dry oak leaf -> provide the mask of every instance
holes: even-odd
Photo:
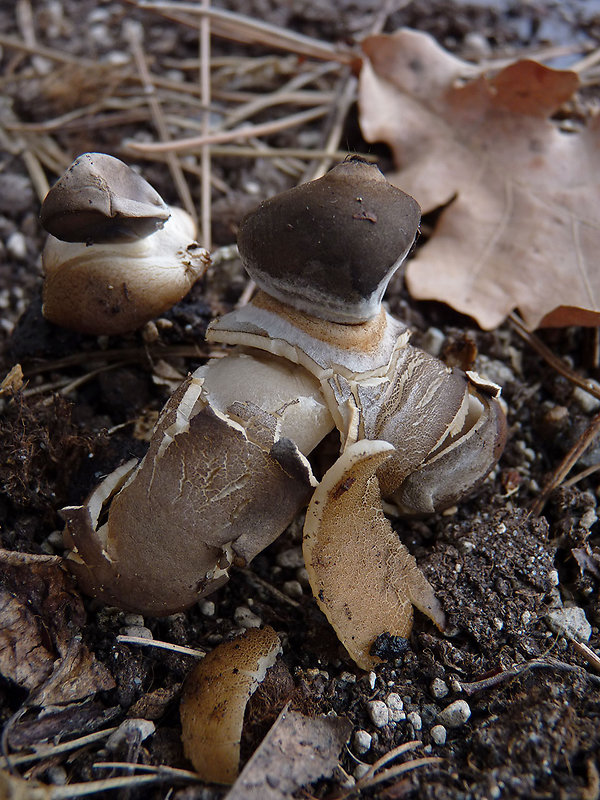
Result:
[[[114,687],[114,680],[108,670],[83,643],[80,630],[86,618],[80,596],[72,588],[72,578],[62,566],[60,557],[28,554],[0,549],[0,675],[31,691],[26,704],[43,707],[74,702]]]
[[[425,212],[444,206],[433,235],[408,265],[406,279],[411,294],[418,299],[435,299],[475,318],[483,329],[496,328],[515,307],[519,309],[529,328],[572,324],[599,325],[600,321],[600,270],[596,259],[600,248],[600,118],[594,117],[578,134],[563,131],[549,118],[580,86],[575,72],[553,70],[531,60],[519,60],[491,76],[446,52],[430,36],[404,28],[394,34],[367,37],[362,44],[366,57],[361,71],[359,93],[361,127],[366,140],[388,142],[399,170],[389,179],[416,197]]]

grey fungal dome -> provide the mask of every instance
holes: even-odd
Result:
[[[266,201],[242,220],[238,233],[238,245],[245,267],[260,288],[272,296],[312,315],[336,322],[355,324],[373,318],[380,310],[381,299],[391,277],[407,255],[415,239],[420,220],[420,207],[414,199],[389,183],[376,166],[358,159],[351,159],[338,165],[323,177],[280,194]]]
[[[77,158],[46,195],[41,208],[41,222],[46,231],[64,242],[104,243],[128,242],[144,238],[163,226],[170,215],[170,211],[160,196],[147,181],[119,159],[103,153],[84,153]]]

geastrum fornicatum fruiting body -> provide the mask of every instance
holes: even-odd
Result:
[[[49,320],[64,327],[91,334],[119,334],[134,330],[171,307],[186,295],[194,283],[205,271],[210,261],[208,253],[195,242],[196,226],[191,217],[182,209],[169,207],[145,180],[120,160],[102,153],[86,153],[78,157],[47,194],[42,205],[41,220],[49,236],[42,255],[44,275],[43,298],[43,314]]]
[[[504,445],[506,426],[496,386],[472,374],[453,369],[409,343],[410,330],[381,307],[382,293],[414,242],[420,219],[420,209],[413,199],[388,183],[377,167],[352,159],[335,167],[324,177],[269,199],[241,222],[238,240],[242,261],[261,289],[250,303],[211,323],[207,339],[232,346],[226,358],[211,360],[188,377],[163,410],[145,458],[119,468],[99,485],[84,505],[65,509],[65,541],[71,550],[68,561],[84,591],[124,608],[161,616],[185,608],[226,581],[231,564],[246,564],[282,532],[296,513],[309,501],[304,549],[313,592],[357,664],[368,669],[377,659],[368,652],[378,634],[409,635],[414,604],[443,628],[444,616],[431,588],[381,511],[381,497],[395,503],[402,515],[424,515],[450,506],[481,482],[496,463]],[[307,456],[332,428],[339,430],[342,453],[317,487]],[[383,618],[369,612],[353,614],[361,604],[354,587],[361,586],[360,596],[391,610]],[[352,608],[337,598],[345,581]],[[372,583],[386,596],[372,597]],[[348,550],[336,559],[336,548]]]

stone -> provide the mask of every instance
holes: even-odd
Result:
[[[453,702],[442,711],[440,712],[439,719],[441,723],[447,727],[452,728],[460,727],[462,725],[467,722],[471,715],[471,711],[470,707],[466,701],[461,699]]]
[[[376,728],[381,728],[388,724],[390,715],[388,706],[382,700],[373,700],[366,703],[368,716]]]
[[[434,678],[431,684],[431,690],[432,694],[436,699],[440,699],[448,695],[449,691],[448,685],[442,679],[438,678]]]
[[[355,752],[361,755],[366,753],[370,750],[372,742],[372,736],[366,730],[360,729],[355,732],[353,738],[353,748]]]
[[[549,627],[556,633],[576,640],[585,642],[589,641],[592,631],[591,626],[587,619],[583,609],[576,606],[554,609],[549,612],[546,617]]]
[[[442,724],[438,724],[434,726],[430,730],[432,741],[437,745],[444,745],[446,742],[447,734],[447,730]]]

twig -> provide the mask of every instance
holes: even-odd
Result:
[[[564,377],[596,398],[600,400],[600,388],[580,376],[566,365],[564,361],[555,355],[535,334],[528,330],[523,321],[515,311],[509,315],[509,320],[519,335],[551,366]]]
[[[576,484],[580,481],[588,477],[596,472],[600,470],[600,463],[596,463],[579,472],[571,478],[564,481],[562,485],[565,487],[570,487]]]
[[[530,513],[535,516],[539,516],[551,492],[561,484],[574,465],[593,442],[600,431],[600,411],[592,419],[584,432],[570,449],[558,466],[547,480],[539,495],[530,507]]]
[[[200,779],[197,773],[179,768],[170,767],[165,765],[154,765],[125,762],[96,762],[92,765],[94,769],[117,769],[138,770],[145,773],[167,777],[180,778],[186,780],[199,781]]]
[[[576,651],[596,670],[600,671],[600,657],[587,645],[583,642],[577,641],[576,639],[569,637]]]
[[[28,43],[14,37],[0,33],[0,46],[9,49],[22,51],[31,55],[38,55],[49,60],[76,66],[80,69],[84,70],[96,67],[96,62],[92,60],[71,55],[65,52],[41,45],[36,42],[32,43]]]
[[[179,775],[173,775],[167,768],[157,774],[116,777],[82,783],[76,783],[63,786],[54,786],[48,787],[47,800],[67,800],[114,789],[127,788],[138,788],[145,785],[150,785],[172,781],[201,782],[198,775],[181,770]]]
[[[289,147],[277,148],[268,148],[264,146],[255,147],[229,146],[224,145],[211,147],[213,155],[246,158],[293,158],[303,160],[313,160],[317,158],[337,160],[342,160],[350,155],[357,155],[368,162],[375,163],[378,159],[372,154],[362,153],[346,150],[336,150],[300,148]]]
[[[112,733],[117,730],[116,726],[89,734],[70,741],[50,745],[44,744],[36,745],[37,749],[34,753],[27,753],[21,754],[15,753],[11,754],[9,758],[12,765],[16,766],[54,757],[61,754],[85,747],[91,744],[108,737]],[[3,756],[7,761],[7,757]]]
[[[118,635],[116,638],[117,642],[125,644],[132,644],[140,646],[154,647],[185,655],[191,656],[195,658],[202,658],[206,655],[205,651],[186,647],[159,640],[149,639],[142,637],[123,635]]]
[[[210,65],[210,20],[209,16],[203,16],[200,23],[199,34],[199,50],[200,64],[199,77],[202,103],[205,109],[202,116],[202,134],[207,137],[210,133],[210,117],[209,108],[211,100]],[[201,148],[201,225],[203,246],[210,252],[212,236],[211,225],[211,150],[209,144],[204,144]],[[208,9],[210,5],[210,0],[203,0],[203,8]]]
[[[305,180],[313,180],[318,178],[326,173],[335,157],[333,154],[337,151],[346,119],[350,108],[356,97],[357,80],[353,75],[347,76],[342,84],[331,125],[325,144],[324,148],[327,154],[317,165],[311,172],[310,176]]]
[[[290,606],[295,609],[301,608],[301,604],[281,591],[248,568],[239,568],[236,571],[244,575],[248,582],[269,592],[277,601],[288,604]]]
[[[204,349],[199,345],[176,345],[168,347],[133,347],[121,349],[117,348],[104,350],[84,351],[40,364],[24,367],[23,372],[26,379],[36,375],[71,367],[84,365],[89,366],[92,361],[117,361],[142,363],[157,358],[161,359],[182,357],[198,359],[211,357],[214,353],[208,348]]]
[[[550,659],[535,659],[522,664],[516,665],[491,676],[475,682],[459,682],[464,693],[468,696],[474,695],[478,692],[492,688],[510,679],[518,676],[532,669],[552,669],[564,672],[574,672],[582,674],[595,684],[600,684],[600,677],[589,673],[581,667]]]
[[[174,15],[173,12],[184,12],[192,17],[192,25],[194,16],[207,16],[211,18],[213,34],[249,44],[259,44],[293,52],[304,56],[347,64],[353,64],[358,58],[357,52],[340,45],[334,45],[236,13],[186,2],[168,2],[149,0],[126,0],[137,7],[162,13],[183,22],[188,20],[183,17]]]
[[[388,769],[381,772],[367,780],[363,779],[359,779],[354,788],[359,792],[377,785],[385,781],[397,778],[406,773],[422,767],[441,763],[445,760],[440,757],[422,757],[424,758],[415,759],[400,765]]]
[[[313,180],[320,177],[326,173],[334,159],[333,154],[338,148],[346,119],[351,106],[356,99],[358,81],[356,77],[350,73],[347,67],[341,84],[330,129],[325,142],[325,149],[328,155],[319,162],[305,180]],[[369,32],[371,34],[375,34],[383,30],[386,21],[392,9],[391,0],[386,0],[381,5],[375,16]],[[400,8],[408,4],[411,0],[404,0]],[[395,10],[399,10],[397,4]]]
[[[154,124],[162,142],[168,144],[170,140],[170,136],[147,64],[138,33],[132,26],[128,26],[127,33],[129,42],[140,77],[141,82],[150,108]],[[189,188],[183,174],[182,168],[174,151],[168,150],[166,156],[168,166],[181,201],[185,209],[195,222],[197,221],[196,211]]]
[[[372,777],[375,773],[407,752],[413,751],[424,744],[418,740],[412,740],[396,747],[389,751],[377,760],[362,777],[362,780],[367,780]]]
[[[287,116],[279,120],[255,125],[248,125],[229,131],[224,131],[202,136],[183,139],[169,143],[140,143],[129,140],[125,142],[125,147],[133,152],[143,154],[150,153],[185,152],[195,151],[208,144],[218,144],[268,135],[293,127],[301,125],[323,116],[328,112],[328,108],[324,106],[319,106],[310,110]]]

